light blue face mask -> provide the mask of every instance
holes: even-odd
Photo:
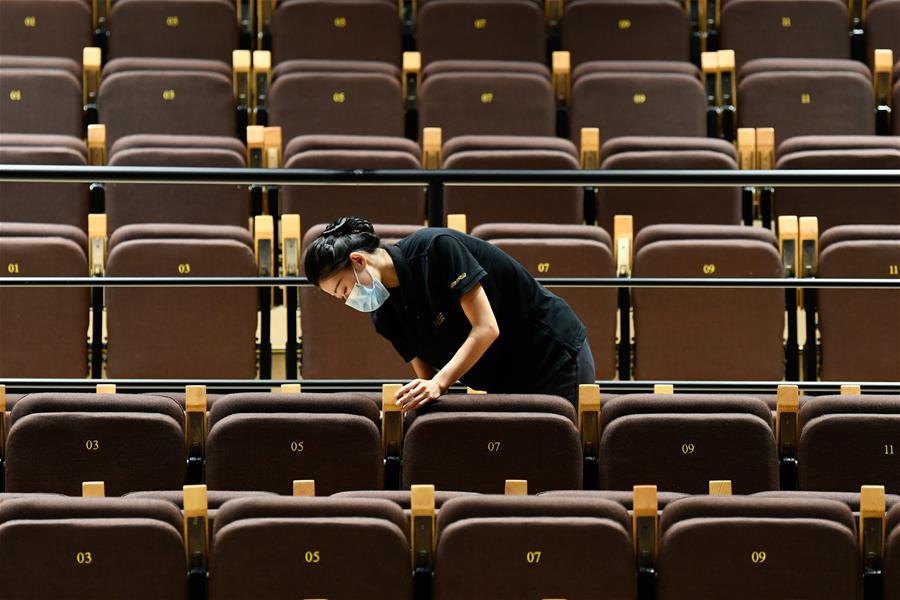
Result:
[[[389,292],[380,281],[370,274],[374,283],[371,288],[367,288],[360,283],[358,273],[353,269],[357,281],[346,300],[346,305],[356,310],[368,313],[376,310],[383,305],[388,298],[390,294]]]

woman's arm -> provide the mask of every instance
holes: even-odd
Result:
[[[414,359],[413,366],[420,378],[405,385],[397,393],[397,403],[404,410],[413,410],[440,396],[465,373],[474,366],[499,335],[499,327],[487,296],[481,285],[477,284],[461,297],[460,304],[471,325],[471,331],[466,339],[448,363],[430,378],[424,378],[419,372]]]

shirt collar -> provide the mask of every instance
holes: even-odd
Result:
[[[399,290],[397,294],[397,299],[404,303],[408,303],[412,297],[414,288],[414,280],[407,260],[403,253],[402,249],[395,244],[384,246],[393,262],[397,274]],[[395,290],[390,290],[393,296]]]

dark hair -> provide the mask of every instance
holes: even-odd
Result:
[[[339,218],[328,225],[319,237],[312,242],[305,252],[304,259],[304,267],[306,276],[312,284],[318,285],[320,280],[349,265],[351,253],[356,251],[373,252],[380,246],[380,239],[375,233],[372,224],[364,218],[352,216]]]

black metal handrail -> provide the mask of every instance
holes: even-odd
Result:
[[[169,184],[178,183],[260,185],[396,185],[425,186],[435,184],[455,185],[604,186],[676,186],[709,187],[753,186],[799,187],[900,187],[900,170],[561,170],[439,170],[351,169],[347,170],[171,167],[113,167],[0,164],[0,181],[16,182],[122,183]]]
[[[712,278],[536,278],[538,282],[549,287],[651,288],[712,288],[865,289],[900,289],[900,279],[850,278]],[[0,286],[11,287],[235,287],[311,286],[306,277],[86,277],[0,277]]]
[[[185,386],[200,384],[207,386],[208,391],[214,393],[248,390],[277,389],[284,384],[301,384],[305,391],[340,392],[361,391],[379,392],[383,384],[406,383],[409,379],[283,379],[69,379],[47,378],[0,378],[0,384],[7,385],[7,393],[20,393],[31,390],[41,391],[92,390],[99,384],[114,384],[119,391],[128,390],[152,391],[157,390],[183,390]],[[672,384],[677,393],[705,392],[775,394],[779,385],[796,385],[806,394],[837,394],[843,385],[859,385],[865,393],[900,393],[900,382],[845,381],[748,381],[697,380],[597,380],[602,393],[629,393],[652,392],[656,384]],[[462,384],[451,387],[451,392],[462,392],[466,389]]]

